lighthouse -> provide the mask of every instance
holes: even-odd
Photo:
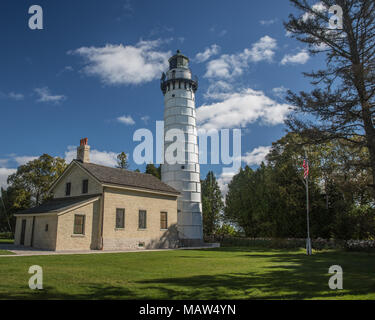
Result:
[[[180,242],[185,246],[193,246],[203,244],[202,217],[201,191],[198,141],[196,123],[195,94],[198,88],[198,82],[189,68],[189,59],[178,50],[176,54],[169,59],[169,70],[161,76],[161,87],[164,97],[164,136],[166,137],[168,130],[180,130],[183,134],[183,153],[184,161],[179,163],[171,164],[165,161],[161,168],[161,180],[182,193],[178,200],[178,213],[177,226],[179,233]],[[164,144],[164,153],[172,142],[165,139]]]

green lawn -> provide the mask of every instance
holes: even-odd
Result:
[[[4,239],[0,238],[0,244],[12,244],[14,243],[14,239]]]
[[[10,255],[15,254],[11,252],[6,250],[0,250],[0,255]]]
[[[81,255],[67,255],[0,258],[0,298],[23,299],[54,299],[58,298],[65,299],[370,299],[375,300],[375,254],[341,252],[337,251],[323,251],[307,257],[302,250],[277,250],[249,248],[223,248],[204,250],[189,250]],[[333,265],[341,265],[344,273],[344,290],[334,292],[328,288],[328,268]],[[44,290],[33,291],[28,288],[28,268],[34,264],[43,266]]]

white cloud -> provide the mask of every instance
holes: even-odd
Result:
[[[7,188],[7,180],[8,176],[16,172],[18,170],[14,169],[4,168],[0,168],[0,187],[5,188],[3,189]]]
[[[91,149],[93,150],[90,150],[90,162],[93,163],[106,166],[115,167],[117,163],[117,156],[118,154],[114,152],[100,151],[95,149]],[[68,164],[69,163],[74,159],[76,159],[77,151],[76,152],[77,148],[76,146],[68,146],[67,149],[68,149],[65,153],[65,160]]]
[[[119,117],[118,116],[117,121],[126,125],[134,125],[135,123],[135,122],[131,116],[124,116],[126,115]]]
[[[267,125],[275,125],[282,124],[287,116],[291,111],[292,106],[285,104],[281,104],[266,96],[262,91],[257,91],[249,88],[238,92],[221,94],[220,101],[209,105],[203,105],[197,109],[197,114],[198,124],[201,129],[215,129],[243,127],[256,121],[261,122]]]
[[[34,90],[39,96],[38,102],[44,102],[48,103],[49,102],[54,103],[58,103],[66,99],[66,96],[62,95],[52,95],[48,87],[43,87],[41,88],[35,88]]]
[[[268,36],[263,36],[258,42],[254,43],[251,49],[252,50],[245,49],[245,53],[249,55],[251,61],[254,62],[266,61],[271,62],[275,53],[275,51],[274,51],[277,47],[277,42],[275,39]]]
[[[286,37],[290,37],[294,34],[293,33],[287,30],[285,34]]]
[[[277,46],[277,41],[269,36],[263,36],[260,40],[253,44],[250,49],[246,48],[243,52],[235,54],[230,55],[226,54],[222,55],[217,59],[211,60],[207,65],[207,69],[206,73],[203,77],[210,78],[224,78],[229,79],[238,76],[242,75],[244,71],[248,66],[249,62],[258,62],[263,61],[272,62]]]
[[[214,44],[210,47],[206,48],[204,52],[198,53],[195,58],[196,61],[200,63],[203,62],[207,61],[209,59],[213,56],[218,54],[220,50],[220,46]]]
[[[8,99],[12,99],[18,101],[22,100],[24,99],[24,95],[20,93],[11,92],[9,93],[5,93],[0,91],[0,98]]]
[[[171,51],[165,52],[155,50],[162,44],[159,39],[154,41],[140,41],[134,46],[129,45],[125,46],[108,44],[103,47],[83,47],[67,53],[81,55],[86,60],[86,65],[83,70],[88,75],[100,77],[105,84],[114,85],[120,85],[139,84],[149,82],[159,78],[161,74],[168,66],[168,59],[171,55]]]
[[[232,84],[222,80],[217,80],[210,84],[208,88],[206,93],[204,93],[204,98],[207,99],[218,100],[225,99],[228,93],[233,92],[233,86]]]
[[[285,86],[281,86],[279,87],[273,88],[272,91],[273,95],[281,99],[283,99],[285,96],[288,90],[288,88],[283,87]]]
[[[308,61],[310,57],[308,52],[306,51],[308,50],[303,49],[298,53],[294,55],[292,55],[288,54],[284,56],[281,62],[282,65],[291,64],[304,64]]]
[[[275,19],[265,20],[260,20],[260,24],[264,26],[272,25],[273,24],[277,22],[278,20],[276,17]]]
[[[271,147],[260,146],[249,152],[244,156],[242,156],[242,162],[243,162],[250,166],[256,165],[260,165],[263,162],[265,162],[266,155],[268,154],[271,149]],[[231,182],[233,178],[238,172],[222,172],[217,181],[223,195],[225,197],[228,192],[229,185]]]
[[[263,162],[265,162],[265,159],[268,153],[270,152],[271,148],[270,146],[261,146],[256,148],[250,152],[246,153],[245,156],[242,156],[242,161],[246,163],[247,165],[251,166],[255,165],[259,165]]]
[[[323,2],[319,2],[315,4],[310,8],[316,13],[321,13],[328,10],[328,9],[324,3]],[[305,23],[306,22],[310,19],[313,19],[315,16],[315,14],[310,12],[306,12],[302,17],[302,19]]]
[[[130,0],[126,0],[123,6],[123,9],[125,13],[130,15],[133,14],[134,10],[134,9],[131,3],[130,4]]]
[[[219,186],[221,190],[223,196],[225,199],[225,197],[228,192],[228,187],[233,178],[233,176],[237,174],[237,172],[223,172],[219,177],[217,180]]]
[[[148,124],[148,122],[150,119],[150,117],[148,116],[144,116],[140,118],[142,119],[141,120],[146,124]]]
[[[39,158],[36,156],[16,156],[14,159],[20,167],[20,165],[22,165]]]
[[[19,101],[19,100],[23,100],[24,99],[24,95],[19,93],[11,92],[8,94],[9,98]]]

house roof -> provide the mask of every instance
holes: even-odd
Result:
[[[88,195],[73,197],[61,198],[54,198],[39,206],[22,211],[16,213],[20,215],[29,214],[33,214],[54,213],[58,213],[66,210],[72,207],[74,207],[80,204],[83,204],[88,201],[96,198],[102,194],[94,194]]]
[[[118,168],[108,167],[91,163],[83,163],[79,161],[74,160],[82,167],[86,170],[93,176],[101,183],[106,184],[111,184],[130,187],[146,189],[154,191],[170,193],[177,195],[181,193],[171,187],[152,175],[143,173],[136,172]]]

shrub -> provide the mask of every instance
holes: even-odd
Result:
[[[345,249],[348,251],[370,252],[375,252],[375,240],[347,240],[349,241],[345,241]]]

